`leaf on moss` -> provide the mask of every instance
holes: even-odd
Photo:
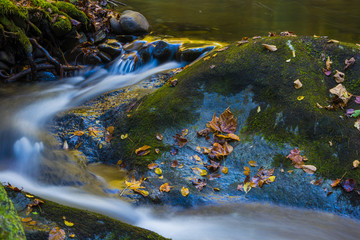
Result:
[[[69,227],[75,226],[73,225],[75,224],[69,221],[65,220],[64,220],[64,224]]]
[[[298,79],[296,80],[295,80],[293,84],[294,84],[295,89],[299,89],[303,86],[300,80]]]
[[[345,74],[337,70],[336,71],[336,72],[334,76],[335,81],[338,83],[342,83],[344,81],[345,75]]]
[[[228,172],[228,168],[227,167],[223,167],[221,170],[222,173],[227,174]]]
[[[147,145],[145,145],[135,150],[135,154],[139,156],[144,156],[149,154],[150,152],[150,150],[149,150],[151,147]]]
[[[360,163],[360,161],[358,160],[354,160],[353,162],[353,166],[354,170],[356,167],[357,169]]]
[[[189,189],[184,187],[183,188],[182,186],[181,191],[182,196],[187,197],[189,194]]]
[[[151,170],[159,167],[160,166],[156,163],[150,163],[149,165],[148,163],[148,168]]]
[[[164,140],[163,139],[163,135],[159,133],[156,134],[156,139],[160,141]]]
[[[347,69],[355,63],[355,58],[353,57],[349,59],[346,59],[345,61],[345,65],[344,70],[346,70]]]
[[[342,106],[346,106],[348,102],[352,96],[352,94],[347,91],[345,87],[341,84],[338,84],[337,86],[329,90],[331,94],[333,94],[342,101]]]
[[[329,55],[326,61],[326,68],[329,72],[331,70],[331,66],[333,62],[331,61]]]
[[[303,171],[309,174],[314,174],[316,172],[317,168],[315,166],[311,165],[302,165],[302,167]]]
[[[272,52],[273,52],[278,50],[276,46],[275,45],[263,44],[262,44],[265,48]]]

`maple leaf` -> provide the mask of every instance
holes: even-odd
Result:
[[[141,185],[144,180],[143,176],[139,181],[136,181],[135,177],[133,174],[129,183],[126,179],[125,182],[125,183],[130,189],[135,190],[139,189],[140,188],[144,188],[146,187],[142,186]]]

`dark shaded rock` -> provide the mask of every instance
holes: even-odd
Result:
[[[0,60],[3,62],[13,65],[15,64],[15,56],[12,54],[8,53],[4,51],[0,51]]]
[[[5,62],[0,61],[0,69],[7,71],[11,70],[9,69],[11,68],[7,65],[9,64],[3,63]]]
[[[140,41],[135,41],[131,43],[127,44],[123,46],[123,49],[130,52],[131,51],[137,51],[141,49],[147,42],[148,41],[142,41],[138,40]]]
[[[93,54],[89,54],[91,55],[84,56],[83,64],[88,65],[95,65],[102,64],[102,59],[98,56]]]
[[[101,59],[103,63],[107,63],[111,62],[112,59],[110,55],[101,51],[99,51],[98,55]]]
[[[42,71],[43,72],[38,72],[38,79],[41,81],[56,81],[57,79],[57,78],[52,72]]]
[[[105,40],[107,36],[105,32],[103,31],[105,30],[100,30],[96,32],[94,36],[94,43],[99,43]]]
[[[115,40],[111,39],[105,42],[107,43],[100,44],[98,47],[98,49],[105,53],[109,54],[113,57],[115,57],[119,56],[122,52],[122,47],[121,43]]]
[[[180,49],[176,55],[177,55],[177,60],[180,61],[191,62],[195,60],[203,54],[207,52],[212,50],[215,47],[211,46],[208,46],[210,47],[200,48],[194,48]]]
[[[155,46],[153,52],[153,56],[158,60],[161,62],[163,62],[172,59],[173,55],[174,56],[178,49],[180,45],[172,44],[171,45],[164,41],[158,41],[152,44],[156,45]]]
[[[120,23],[118,19],[114,17],[113,17],[109,19],[112,32],[116,34],[121,34],[122,32],[121,24]]]
[[[141,13],[130,10],[125,10],[121,15],[119,20],[121,27],[121,28],[124,32],[124,33],[136,35],[141,35],[149,32],[150,25],[146,19]]]

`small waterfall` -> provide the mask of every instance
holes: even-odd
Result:
[[[139,63],[139,57],[136,50],[131,52],[126,54],[121,55],[118,59],[115,60],[109,69],[109,74],[114,75],[123,75],[128,74],[135,71],[138,64],[136,63]]]

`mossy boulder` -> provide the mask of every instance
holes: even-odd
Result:
[[[1,184],[0,185],[0,235],[0,239],[26,239],[25,236],[24,231],[18,217],[17,213],[14,208],[13,204],[9,198],[8,197],[6,192]]]
[[[342,43],[328,43],[327,39],[308,37],[268,37],[260,39],[256,39],[240,45],[233,44],[226,50],[208,54],[209,60],[200,60],[174,77],[178,83],[175,87],[167,85],[145,98],[137,110],[129,116],[126,112],[118,117],[116,132],[127,133],[132,141],[124,141],[119,138],[113,142],[113,160],[120,159],[146,173],[149,162],[163,163],[164,178],[176,186],[174,192],[180,189],[182,184],[194,190],[194,195],[199,196],[205,201],[215,200],[214,190],[197,191],[187,179],[194,176],[191,170],[196,164],[191,156],[198,154],[205,163],[208,157],[195,151],[197,145],[209,147],[210,143],[196,136],[196,131],[203,129],[214,113],[219,116],[228,106],[238,119],[238,127],[236,133],[240,135],[242,142],[233,144],[235,150],[225,160],[229,173],[222,176],[219,180],[208,182],[208,186],[218,187],[222,198],[235,195],[240,197],[244,194],[236,191],[236,187],[245,177],[242,172],[248,161],[253,160],[267,168],[274,167],[277,180],[271,185],[255,189],[246,195],[249,199],[267,200],[285,204],[325,209],[360,216],[359,205],[357,192],[347,193],[330,188],[330,179],[345,177],[360,181],[360,169],[352,169],[352,162],[359,158],[358,151],[360,139],[360,133],[354,126],[355,119],[346,117],[343,109],[332,110],[320,109],[317,104],[328,105],[331,100],[329,90],[337,85],[332,75],[327,77],[323,72],[326,59],[329,55],[332,61],[332,71],[338,70],[343,71],[345,59],[353,58],[360,60],[359,47],[354,44]],[[307,164],[315,165],[318,169],[315,175],[309,175],[291,165],[291,161],[286,157],[294,147],[300,148],[302,154],[309,159]],[[360,95],[360,65],[356,63],[345,71],[346,76],[343,85],[354,95]],[[179,148],[179,155],[173,156],[168,152],[174,145],[173,135],[180,133],[183,128],[189,129],[187,146]],[[145,156],[137,156],[134,151],[144,145],[152,146],[152,152]],[[197,197],[181,198],[179,191],[171,198],[180,197],[176,204],[190,204]],[[175,159],[184,164],[184,168],[178,170],[170,167],[170,163]],[[310,182],[317,179],[329,179],[320,186],[314,186]],[[278,51],[270,52],[262,44],[277,45]],[[295,89],[293,83],[298,78],[303,84],[302,89]],[[158,141],[155,137],[158,132],[164,135],[164,141]],[[324,191],[324,187],[328,191],[335,191],[329,198]],[[347,107],[357,108],[356,104],[352,100]],[[160,195],[156,197],[167,200],[172,197]],[[161,154],[154,154],[154,148],[160,149]],[[257,169],[251,169],[251,175],[256,174]],[[295,170],[293,174],[285,172],[289,170]],[[154,173],[149,172],[152,177],[157,179]],[[335,210],[340,206],[344,208]]]

